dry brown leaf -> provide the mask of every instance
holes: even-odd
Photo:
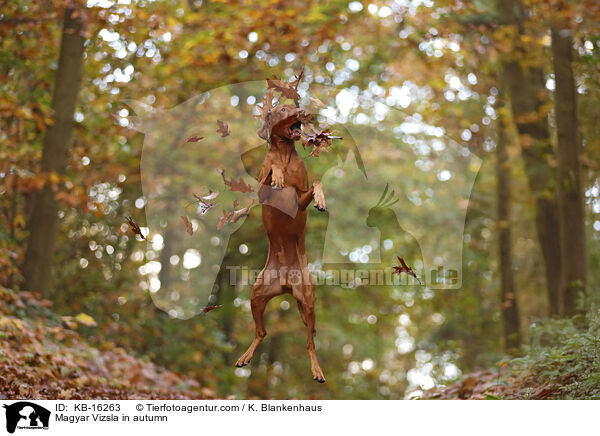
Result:
[[[297,91],[298,85],[300,81],[303,76],[303,70],[297,75],[295,76],[295,80],[292,82],[286,82],[286,81],[277,79],[275,76],[271,79],[267,79],[267,89],[273,89],[276,91],[281,93],[282,97],[288,98],[293,100],[297,102],[300,97]]]
[[[202,312],[206,313],[208,312],[219,308],[223,306],[221,305],[211,305],[201,308]]]
[[[404,259],[398,256],[397,257],[397,258],[400,264],[400,266],[396,266],[392,267],[394,268],[393,274],[400,274],[404,272],[413,277],[416,278],[419,283],[421,283],[419,279],[411,267],[410,267],[405,263]]]
[[[225,210],[223,210],[223,216],[218,219],[217,226],[217,230],[220,230],[223,226],[229,222],[229,220],[233,214],[234,213],[229,213]]]
[[[221,134],[221,137],[225,137],[230,135],[230,132],[228,124],[226,122],[219,120],[217,120],[218,128],[216,131],[216,132]]]
[[[145,239],[144,235],[142,233],[140,228],[136,222],[134,221],[132,217],[128,216],[126,218],[131,230],[135,233],[134,234],[138,235],[143,239]]]
[[[191,136],[186,139],[186,143],[194,142],[198,142],[205,138],[204,137],[198,136]]]
[[[233,212],[233,216],[229,219],[231,223],[236,223],[239,219],[243,217],[248,216],[250,207],[247,207],[240,209]]]
[[[186,227],[186,230],[189,235],[193,235],[193,227],[192,223],[188,217],[186,216],[180,216],[184,223]]]
[[[313,150],[311,151],[311,155],[317,157],[322,152],[328,151],[329,148],[332,144],[332,139],[343,139],[337,136],[332,136],[328,129],[326,129],[319,131],[311,124],[306,124],[308,130],[312,130],[313,133],[306,135],[302,142],[304,147],[312,146]]]
[[[225,176],[225,171],[222,169],[217,169],[217,171],[222,177],[225,185],[229,187],[231,191],[236,191],[244,193],[253,192],[253,190],[250,185],[245,183],[241,177],[237,180],[233,179],[227,180]]]
[[[256,105],[260,113],[254,117],[262,120],[263,122],[267,122],[269,112],[273,107],[272,103],[274,95],[272,89],[268,89],[267,94],[263,98],[262,105]]]

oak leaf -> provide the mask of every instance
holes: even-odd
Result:
[[[392,267],[394,268],[393,274],[400,274],[404,272],[413,277],[417,279],[420,285],[421,283],[419,279],[413,270],[405,263],[404,259],[398,256],[397,257],[398,261],[400,262],[400,266],[396,266]]]
[[[231,191],[235,191],[245,193],[254,192],[250,185],[245,183],[241,177],[237,180],[233,179],[227,180],[225,176],[225,170],[221,169],[217,169],[217,171],[222,177],[225,185],[229,187]]]
[[[273,99],[274,95],[272,89],[268,89],[266,94],[262,101],[262,105],[255,106],[259,109],[259,114],[254,116],[264,122],[268,122],[268,115],[270,111],[273,107]]]
[[[273,89],[278,92],[280,92],[282,97],[288,98],[293,100],[297,102],[300,97],[297,91],[298,86],[300,81],[303,76],[303,70],[297,76],[296,74],[295,79],[293,82],[289,82],[282,80],[277,79],[275,76],[271,79],[267,79],[267,89]]]
[[[217,120],[218,128],[216,131],[216,132],[221,134],[221,137],[225,137],[230,135],[230,132],[228,124],[226,122],[219,120]]]

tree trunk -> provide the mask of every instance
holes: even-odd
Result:
[[[507,148],[507,129],[503,111],[502,95],[500,95],[498,106],[498,135],[496,145],[497,162],[496,166],[497,180],[497,207],[499,250],[501,293],[501,311],[503,324],[505,352],[514,354],[519,349],[521,344],[520,323],[516,289],[514,281],[512,266],[511,232],[510,219],[510,204],[511,200],[510,189],[510,163]]]
[[[560,232],[562,251],[563,280],[561,284],[561,293],[564,315],[571,316],[576,313],[576,298],[585,293],[587,267],[584,206],[580,164],[581,144],[578,129],[575,83],[572,67],[572,39],[568,30],[552,28],[552,47],[556,87],[555,104],[555,111],[558,140],[559,181],[558,188],[560,211],[561,232]]]
[[[79,89],[81,84],[84,46],[85,39],[82,35],[83,23],[80,11],[66,7],[65,12],[59,61],[56,76],[52,104],[55,122],[48,129],[45,136],[41,167],[41,171],[47,175],[52,173],[63,174],[66,168],[73,129],[73,118]],[[34,195],[32,212],[27,226],[30,232],[23,269],[25,289],[41,291],[47,295],[50,287],[51,271],[55,244],[58,228],[58,205],[50,184],[46,183],[43,189]]]
[[[507,87],[511,102],[512,111],[518,132],[529,187],[536,203],[536,226],[544,262],[548,296],[551,316],[559,313],[560,305],[559,291],[561,280],[561,255],[559,214],[557,194],[556,172],[552,163],[555,157],[550,138],[549,128],[542,109],[545,87],[544,75],[541,68],[533,67],[526,68],[519,62],[529,55],[517,46],[503,64],[503,81]],[[498,0],[497,4],[501,21],[506,24],[516,26],[520,36],[523,32],[524,15],[523,6],[519,0]]]

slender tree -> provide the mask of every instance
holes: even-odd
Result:
[[[547,121],[543,113],[545,82],[542,68],[534,65],[529,58],[530,54],[516,42],[512,52],[503,59],[503,77],[510,99],[513,116],[517,129],[529,187],[536,204],[536,226],[544,262],[550,311],[551,316],[558,314],[560,305],[559,291],[561,280],[561,254],[559,212],[557,193],[557,176],[552,164],[555,157]],[[498,0],[497,5],[500,21],[505,25],[515,27],[517,39],[524,35],[525,9],[520,0]]]
[[[583,193],[580,161],[581,145],[578,127],[575,81],[572,66],[573,51],[571,34],[568,29],[553,28],[551,32],[552,36],[552,48],[556,87],[555,110],[557,133],[559,178],[558,189],[560,209],[562,260],[564,270],[561,291],[564,315],[570,316],[576,312],[576,297],[585,292],[587,268]]]
[[[58,67],[56,72],[52,106],[54,115],[52,124],[47,131],[44,142],[41,166],[41,171],[47,175],[64,173],[68,162],[73,126],[73,118],[81,82],[85,39],[83,33],[84,21],[79,8],[69,6],[65,9]],[[58,228],[58,213],[59,205],[52,189],[51,183],[47,182],[43,189],[34,195],[31,215],[28,222],[29,236],[23,269],[24,282],[25,288],[47,292],[50,286],[51,272],[55,244]]]
[[[519,349],[521,344],[520,323],[516,289],[513,275],[512,264],[510,213],[511,192],[510,183],[510,162],[507,147],[508,143],[507,134],[507,127],[505,119],[505,111],[502,93],[497,103],[498,119],[496,150],[497,160],[496,165],[497,187],[497,218],[499,249],[500,278],[501,286],[501,310],[503,325],[505,350],[509,353],[513,353]]]

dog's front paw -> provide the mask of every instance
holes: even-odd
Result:
[[[313,189],[314,207],[321,211],[325,211],[326,209],[325,199],[323,189],[323,184],[319,181],[315,181],[313,184]]]
[[[271,187],[275,190],[282,190],[284,186],[284,177],[282,169],[278,166],[274,165],[272,166]]]

